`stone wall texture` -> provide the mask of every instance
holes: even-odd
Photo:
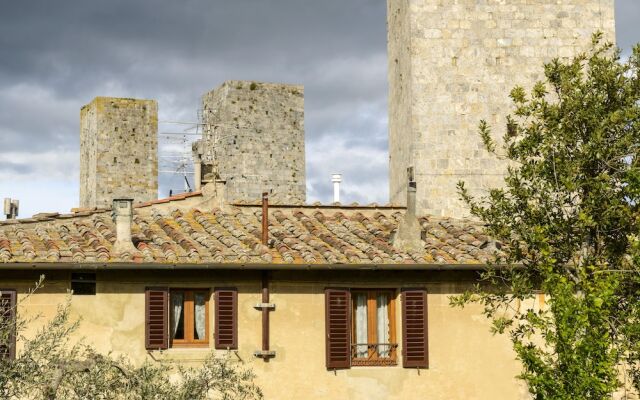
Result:
[[[156,200],[158,187],[157,134],[158,125],[157,114],[158,107],[156,100],[144,100],[120,98],[97,97],[90,103],[81,108],[80,118],[80,207],[100,207],[111,206],[113,198],[133,198],[135,203]]]
[[[392,203],[404,204],[406,200],[407,168],[413,166],[417,185],[417,213],[459,217],[469,215],[466,206],[459,200],[456,185],[458,181],[464,181],[473,194],[477,195],[502,184],[506,165],[485,151],[477,131],[480,120],[484,119],[491,125],[497,138],[502,137],[511,105],[508,94],[516,84],[530,89],[535,81],[543,79],[543,63],[555,58],[568,59],[589,47],[592,33],[600,29],[608,40],[615,41],[614,0],[388,0],[389,110],[390,194]]]
[[[262,192],[270,192],[270,201],[282,203],[302,203],[306,200],[304,124],[304,94],[302,85],[295,85],[240,81],[227,81],[218,88],[205,94],[202,99],[204,128],[201,144],[204,172],[215,176],[205,176],[203,182],[219,179],[226,180],[226,195],[228,200],[254,202],[260,200]]]

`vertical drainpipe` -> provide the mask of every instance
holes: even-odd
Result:
[[[262,273],[262,353],[266,355],[269,351],[269,308],[265,306],[269,303],[269,280],[268,271],[264,270]],[[265,360],[268,360],[268,357],[264,357]]]
[[[275,357],[275,351],[270,351],[269,335],[270,331],[269,326],[269,314],[270,310],[275,309],[274,305],[269,303],[269,271],[263,270],[261,274],[261,291],[262,295],[260,304],[256,305],[256,308],[261,310],[262,314],[262,347],[261,351],[256,351],[254,355],[268,361],[271,357]],[[262,195],[262,230],[261,241],[264,246],[268,246],[268,193],[264,192]]]

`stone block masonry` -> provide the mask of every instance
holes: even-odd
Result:
[[[156,100],[145,100],[122,98],[98,97],[80,109],[80,207],[110,207],[114,198],[133,198],[135,202],[143,202],[157,199],[158,183],[157,139],[158,121],[157,116],[158,108]]]
[[[204,129],[201,142],[198,147],[201,151],[203,183],[217,179],[226,180],[226,200],[231,201],[255,202],[260,200],[262,192],[270,192],[270,201],[278,203],[304,203],[306,199],[304,125],[304,94],[302,86],[296,85],[241,81],[226,81],[218,88],[205,94],[202,99]]]
[[[477,132],[479,122],[482,118],[491,125],[497,138],[503,137],[506,116],[512,109],[508,95],[513,86],[520,85],[530,90],[534,82],[543,78],[543,63],[555,58],[568,59],[590,47],[592,33],[600,29],[608,40],[615,41],[614,0],[388,0],[389,112],[390,194],[392,203],[405,204],[408,167],[413,167],[417,186],[417,213],[461,218],[469,214],[466,206],[459,200],[456,185],[458,181],[464,181],[473,194],[482,194],[489,188],[502,186],[506,164],[486,152]]]

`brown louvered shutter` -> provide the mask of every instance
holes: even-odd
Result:
[[[0,289],[0,324],[4,327],[9,328],[9,336],[0,338],[0,358],[4,358],[15,359],[16,353],[16,334],[15,330],[16,318],[16,309],[17,301],[16,291],[12,289]]]
[[[215,329],[214,333],[215,337],[215,349],[238,349],[237,336],[237,288],[214,288],[215,296]]]
[[[327,369],[337,369],[350,368],[351,364],[351,298],[350,291],[346,289],[339,289],[331,288],[325,290],[325,316],[326,338],[326,365]]]
[[[403,366],[406,368],[428,368],[428,335],[427,294],[424,289],[410,289],[402,291],[402,318],[403,340]]]
[[[146,336],[145,345],[147,350],[160,350],[168,348],[168,326],[169,318],[168,311],[169,303],[168,288],[154,287],[150,287],[145,289],[145,328]]]

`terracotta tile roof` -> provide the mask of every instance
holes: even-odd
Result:
[[[260,241],[261,208],[251,205],[230,206],[225,212],[218,209],[210,211],[175,209],[163,212],[153,207],[137,208],[132,229],[133,243],[139,251],[135,254],[114,254],[112,250],[116,235],[110,212],[102,210],[76,212],[71,214],[43,213],[29,219],[0,221],[0,263],[84,263],[207,264],[376,264],[483,264],[493,257],[495,247],[479,226],[467,220],[422,218],[424,252],[406,253],[391,246],[391,238],[404,211],[398,207],[356,206],[341,206],[271,207],[269,217],[269,246],[263,246]]]

